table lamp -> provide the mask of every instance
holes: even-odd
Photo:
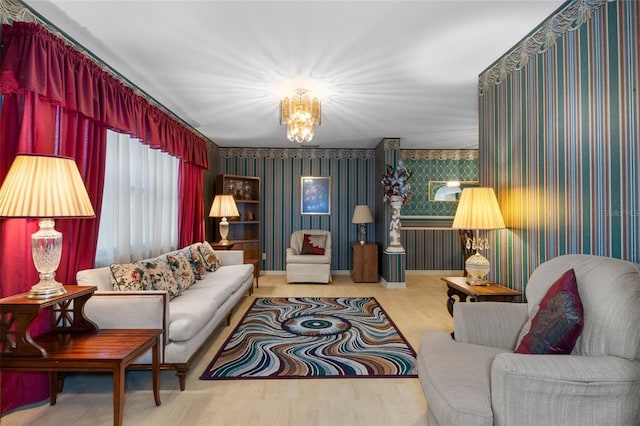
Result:
[[[352,219],[352,223],[359,224],[359,241],[361,245],[365,244],[366,236],[366,224],[374,221],[369,208],[368,205],[356,205]]]
[[[227,238],[229,231],[229,224],[226,217],[237,217],[240,215],[235,202],[233,195],[216,195],[213,202],[209,215],[211,217],[220,217],[222,218],[219,224],[219,232],[221,237],[220,244],[229,244]]]
[[[465,261],[465,269],[471,278],[466,281],[471,285],[486,285],[487,281],[483,278],[490,272],[490,262],[478,252],[488,248],[489,244],[488,239],[480,237],[480,230],[492,230],[505,228],[505,226],[493,188],[476,187],[463,189],[451,228],[458,229],[467,229],[475,231],[475,237],[466,239],[467,248],[477,251]]]
[[[95,214],[76,163],[72,158],[41,155],[23,154],[16,156],[0,189],[0,218],[40,218],[38,231],[32,234],[31,240],[33,261],[41,280],[28,291],[27,298],[44,299],[66,293],[63,285],[55,280],[55,273],[60,263],[62,251],[62,234],[54,229],[54,218],[93,218]]]

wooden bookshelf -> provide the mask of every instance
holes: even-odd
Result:
[[[261,259],[260,229],[261,223],[261,203],[260,198],[261,194],[260,181],[259,177],[246,176],[226,174],[217,175],[216,188],[216,194],[228,194],[233,195],[241,217],[228,218],[229,224],[229,235],[227,238],[234,243],[233,250],[239,249],[244,251],[244,258]],[[215,225],[217,241],[219,241],[218,225],[220,219],[216,218]]]

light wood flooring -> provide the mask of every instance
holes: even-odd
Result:
[[[426,403],[417,379],[333,379],[206,381],[199,380],[200,375],[248,308],[252,297],[325,296],[374,296],[416,351],[423,335],[427,331],[452,331],[452,320],[446,309],[446,287],[438,275],[406,275],[407,289],[385,289],[380,283],[353,283],[347,275],[335,275],[331,285],[287,285],[283,275],[271,274],[260,276],[260,286],[235,309],[231,326],[220,328],[210,347],[193,364],[187,379],[186,390],[181,392],[173,372],[163,370],[161,380],[161,406],[155,406],[151,389],[151,377],[148,371],[127,371],[124,416],[124,425],[227,425],[231,426],[278,425],[369,426],[426,425]],[[67,377],[63,393],[59,394],[57,405],[51,406],[45,401],[16,410],[0,418],[0,425],[65,426],[87,425],[96,426],[113,424],[112,380],[110,375],[73,374]]]

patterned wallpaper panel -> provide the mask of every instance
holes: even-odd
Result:
[[[574,30],[560,34],[546,51],[529,57],[522,67],[505,75],[487,87],[480,99],[480,182],[495,188],[508,229],[493,234],[493,279],[523,290],[530,274],[540,263],[562,254],[581,253],[609,256],[640,263],[640,124],[639,65],[638,42],[640,35],[640,2],[619,0],[611,2],[571,2],[579,12],[572,15],[584,22]]]
[[[358,239],[358,227],[350,222],[355,204],[368,204],[377,223],[367,225],[367,240],[378,242],[381,254],[388,241],[388,222],[390,218],[390,207],[382,201],[382,191],[378,183],[385,163],[394,163],[403,156],[412,155],[415,168],[423,170],[422,162],[439,161],[455,161],[450,159],[439,159],[443,152],[438,153],[438,158],[424,150],[400,152],[400,140],[387,139],[374,150],[287,149],[218,148],[209,153],[217,158],[205,180],[214,182],[216,173],[261,176],[262,192],[262,252],[267,253],[267,260],[262,262],[262,270],[285,270],[285,253],[292,230],[307,228],[331,229],[333,246],[332,270],[350,270],[349,243]],[[402,232],[402,240],[411,245],[401,259],[386,259],[381,255],[380,271],[391,282],[404,281],[404,269],[422,269],[451,270],[460,268],[458,235],[450,231],[418,231],[408,230]],[[300,215],[300,179],[302,175],[331,176],[331,216],[314,216]],[[475,159],[463,161],[475,164],[477,175],[477,151],[473,151]],[[209,205],[214,195],[210,194],[204,204]],[[428,212],[417,212],[421,215]]]
[[[420,215],[435,216],[454,216],[457,206],[457,202],[446,202],[430,201],[429,194],[429,181],[478,181],[478,162],[477,157],[473,159],[412,159],[408,158],[403,161],[412,172],[411,185],[414,194],[407,205],[402,207],[402,216]]]
[[[219,169],[221,173],[255,176],[261,177],[262,193],[262,252],[267,254],[267,260],[262,263],[263,270],[285,270],[285,253],[293,230],[304,229],[329,229],[332,234],[332,270],[350,270],[350,242],[358,239],[358,226],[351,223],[354,207],[358,204],[368,204],[373,213],[375,209],[375,193],[374,154],[373,150],[295,149],[281,149],[219,148]],[[331,215],[300,215],[300,176],[331,176]],[[370,241],[374,240],[374,224],[368,224],[367,234]]]

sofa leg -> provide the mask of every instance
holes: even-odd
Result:
[[[177,376],[179,380],[180,390],[184,391],[186,387],[186,375],[188,371],[188,368],[186,368],[178,367],[177,369],[176,376]]]

